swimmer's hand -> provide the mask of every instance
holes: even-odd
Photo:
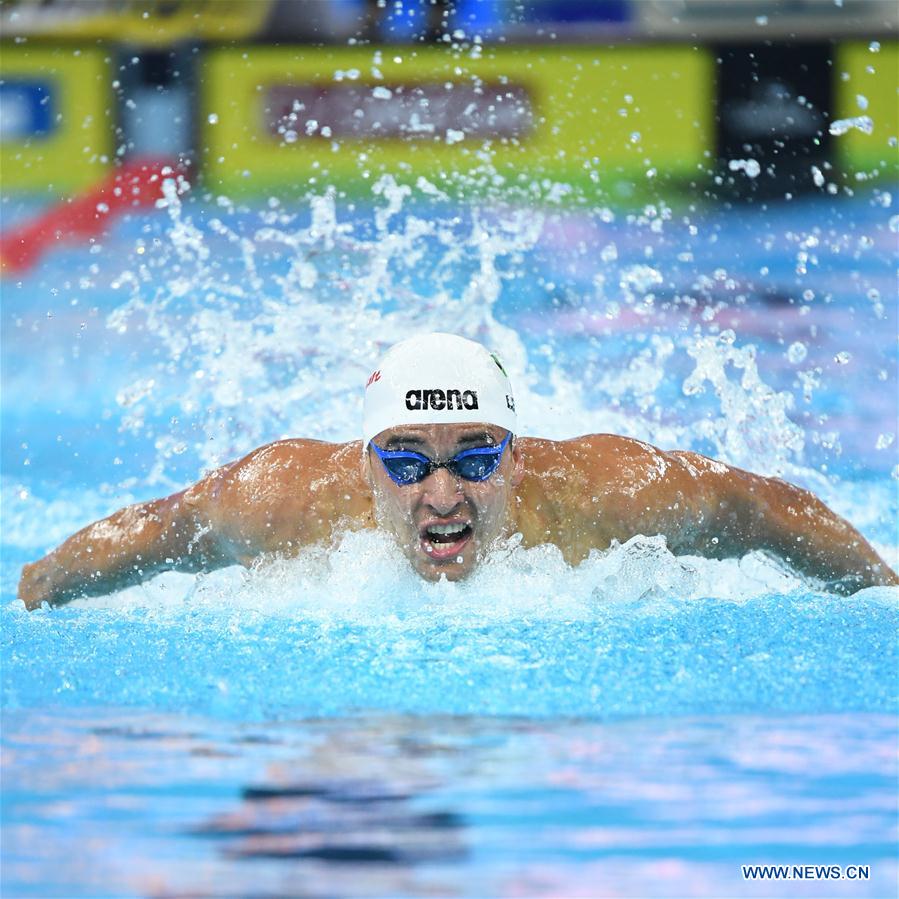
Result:
[[[45,559],[34,563],[26,564],[23,569],[18,587],[17,596],[24,604],[26,609],[31,611],[40,607],[44,601],[50,601],[54,594],[54,590],[52,582],[52,568],[44,563]]]

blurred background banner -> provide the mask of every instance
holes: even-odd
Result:
[[[212,51],[204,60],[201,79],[203,169],[214,185],[228,191],[328,183],[363,184],[383,173],[427,178],[445,190],[455,173],[484,169],[486,161],[496,170],[493,184],[528,185],[538,176],[587,185],[643,172],[651,167],[686,177],[696,173],[713,146],[711,91],[712,61],[709,53],[684,46],[590,48],[574,47],[487,48],[475,53],[438,48],[260,48],[250,54],[237,48]]]
[[[403,0],[387,3],[362,0],[193,0],[93,2],[7,0],[0,8],[3,43],[0,64],[0,157],[4,190],[63,196],[93,185],[109,169],[128,160],[171,160],[213,190],[240,193],[308,193],[328,184],[349,192],[363,191],[382,174],[431,183],[438,191],[455,192],[460,184],[539,199],[579,198],[626,202],[669,189],[716,196],[769,197],[820,189],[826,179],[883,177],[896,170],[898,4],[869,0],[731,3],[718,0],[529,0]]]

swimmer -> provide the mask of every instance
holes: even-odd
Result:
[[[568,563],[575,566],[592,552],[639,535],[664,535],[672,552],[724,559],[759,550],[774,555],[800,573],[824,583],[828,589],[847,594],[868,586],[899,584],[899,579],[858,531],[809,492],[778,479],[762,477],[690,452],[664,452],[638,440],[601,433],[562,441],[519,437],[512,387],[500,361],[479,344],[454,335],[434,333],[409,339],[390,348],[364,388],[363,440],[339,444],[292,438],[263,446],[172,496],[130,506],[77,532],[46,557],[24,567],[17,594],[28,609],[125,588],[165,570],[202,572],[237,563],[248,566],[263,555],[293,555],[307,545],[330,541],[346,530],[381,528],[393,535],[414,570],[426,580],[458,580],[470,574],[502,539],[518,533],[524,547],[555,543]]]

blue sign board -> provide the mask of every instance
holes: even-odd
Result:
[[[0,142],[21,142],[33,137],[44,137],[54,128],[52,87],[51,82],[13,79],[5,79],[0,84]]]

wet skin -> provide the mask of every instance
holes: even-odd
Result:
[[[463,577],[479,564],[499,537],[518,532],[524,547],[554,543],[569,564],[577,565],[591,553],[638,535],[664,535],[672,552],[722,559],[762,550],[838,592],[850,593],[867,586],[899,584],[899,579],[858,531],[809,492],[778,479],[763,477],[690,452],[664,452],[640,441],[609,434],[594,434],[563,441],[516,437],[505,451],[498,471],[486,482],[465,482],[441,468],[416,485],[400,486],[391,482],[379,461],[358,442],[335,444],[298,438],[265,445],[172,496],[131,506],[80,530],[47,556],[23,568],[17,595],[29,609],[130,586],[164,570],[205,571],[237,563],[247,565],[268,554],[293,555],[309,544],[332,542],[347,530],[381,527],[393,534],[415,570],[426,579]],[[468,425],[432,425],[387,430],[376,438],[442,461],[475,444],[500,443],[505,431],[476,421]],[[430,526],[463,524],[466,530],[454,541],[427,531]]]

